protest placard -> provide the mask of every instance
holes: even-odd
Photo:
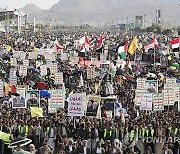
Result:
[[[63,73],[61,72],[56,73],[54,75],[55,79],[55,83],[58,84],[63,84]]]
[[[40,94],[38,90],[29,90],[27,91],[26,92],[26,104],[27,108],[34,107],[39,107],[40,105]]]
[[[97,116],[98,107],[99,107],[101,99],[101,96],[93,95],[88,95],[87,98],[87,105],[86,116]]]
[[[144,78],[138,78],[137,81],[137,89],[145,89],[145,85],[146,79]]]
[[[175,101],[178,101],[179,103],[180,99],[180,84],[174,87],[175,95]]]
[[[152,103],[153,99],[152,94],[142,94],[141,101],[140,110],[144,110],[149,111],[147,110],[152,110]]]
[[[63,108],[64,106],[64,94],[63,89],[54,89],[52,90],[51,91],[51,98],[50,107],[53,108]]]
[[[63,52],[61,52],[61,61],[67,61],[68,59],[68,54]]]
[[[57,63],[52,63],[50,69],[52,70],[50,71],[54,73],[58,72],[58,68]]]
[[[16,87],[17,83],[17,76],[10,76],[9,78],[9,82],[11,85],[15,85]]]
[[[20,51],[20,58],[21,60],[25,60],[26,56],[26,53],[22,51],[21,53]]]
[[[146,90],[140,90],[136,89],[135,94],[135,106],[140,106],[142,102],[142,99],[143,95],[142,94],[146,93]]]
[[[17,88],[17,92],[13,95],[12,100],[12,107],[15,108],[26,108],[25,95],[25,88]]]
[[[158,93],[158,84],[157,80],[146,80],[145,83],[145,88],[147,91],[147,93]]]
[[[85,95],[83,94],[71,94],[69,95],[68,110],[68,116],[83,116],[84,114],[83,105],[85,102]]]
[[[173,106],[175,102],[175,94],[173,89],[165,89],[161,92],[164,94],[164,105],[167,106]]]
[[[159,94],[153,94],[153,110],[156,111],[160,111],[164,110],[164,97],[162,93],[157,93]]]
[[[20,74],[22,76],[26,76],[27,74],[27,66],[24,65],[20,65],[19,75]]]
[[[37,52],[29,52],[28,60],[29,59],[37,59]]]
[[[17,64],[17,59],[15,58],[11,58],[10,60],[11,66],[15,66],[16,68]]]
[[[95,67],[94,66],[92,67],[88,67],[87,70],[87,79],[94,79],[95,77]]]
[[[23,61],[23,65],[28,67],[29,65],[29,60],[28,59],[24,59]]]
[[[46,65],[44,65],[40,66],[41,77],[42,76],[46,76],[47,74],[47,69]]]

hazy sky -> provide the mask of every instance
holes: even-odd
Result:
[[[60,0],[0,0],[0,8],[5,8],[7,5],[8,10],[16,8],[17,9],[23,7],[27,4],[31,4],[32,3],[39,7],[43,9],[48,9],[54,4],[55,4]]]

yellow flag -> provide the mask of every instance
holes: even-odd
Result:
[[[43,109],[38,107],[30,107],[31,113],[31,117],[43,117]]]
[[[5,84],[5,94],[8,95],[9,94],[9,90],[10,90],[9,84]]]
[[[128,52],[133,55],[138,47],[137,43],[138,41],[137,42],[137,37],[136,35],[130,45]]]
[[[7,50],[8,51],[9,51],[13,48],[9,45],[8,44],[6,48]]]
[[[34,52],[37,52],[38,51],[36,47],[34,45]]]

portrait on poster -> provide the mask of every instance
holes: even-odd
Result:
[[[158,84],[157,80],[146,80],[145,83],[145,88],[148,94],[149,93],[158,93]]]
[[[35,90],[30,90],[26,91],[26,102],[27,108],[34,107],[39,107],[40,101],[40,95],[39,91]]]

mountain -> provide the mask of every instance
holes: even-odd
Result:
[[[46,22],[55,21],[58,23],[60,22],[72,24],[89,23],[97,23],[99,24],[118,19],[121,23],[127,21],[127,16],[129,19],[129,21],[132,21],[136,15],[145,15],[146,21],[152,23],[156,16],[156,10],[160,9],[162,16],[164,22],[168,22],[172,24],[177,23],[175,24],[180,24],[179,16],[180,12],[180,6],[178,6],[179,0],[122,0],[60,0],[57,4],[53,5],[49,10],[43,10],[39,8],[33,4],[29,4],[22,8],[25,12],[29,14],[29,19],[32,20],[35,16],[37,20],[40,20]]]
[[[20,9],[21,10],[22,10],[28,14],[30,15],[35,14],[43,14],[44,12],[44,10],[40,8],[33,4],[27,4],[27,5]]]

